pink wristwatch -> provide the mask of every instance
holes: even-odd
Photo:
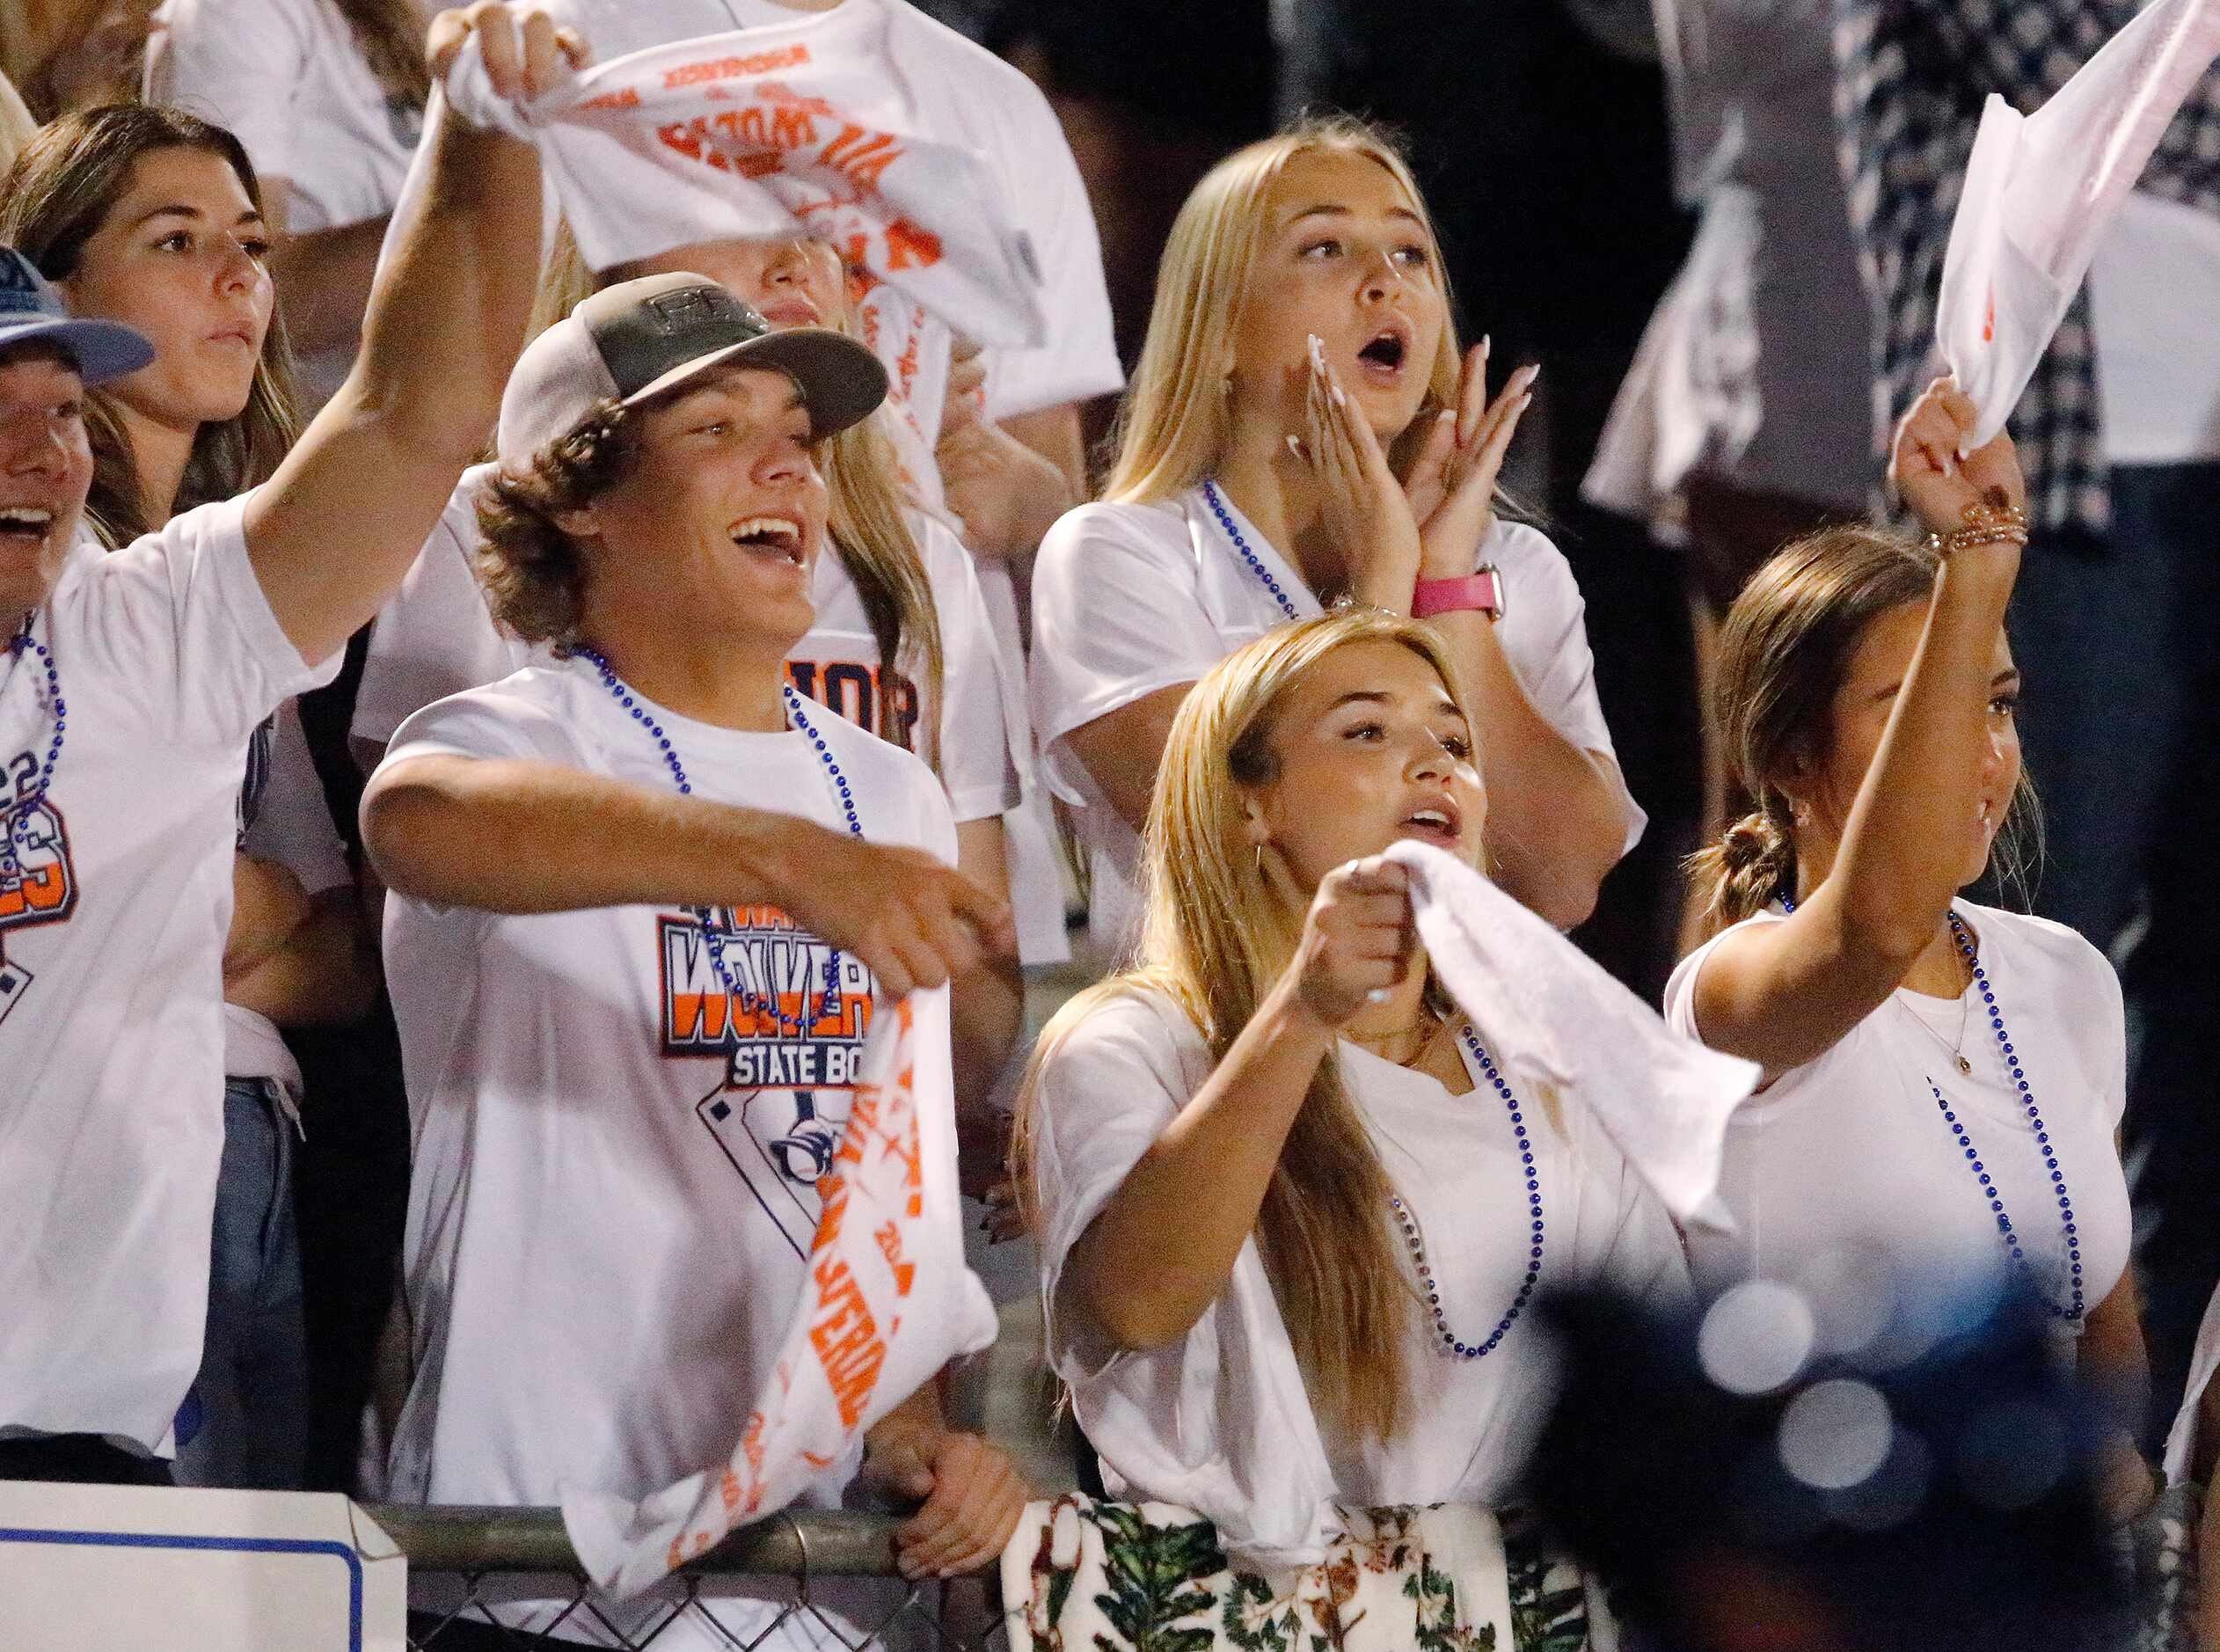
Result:
[[[1468,576],[1416,581],[1411,611],[1413,618],[1421,619],[1450,611],[1477,610],[1486,613],[1493,621],[1500,622],[1505,615],[1506,607],[1500,573],[1494,565],[1487,563]]]

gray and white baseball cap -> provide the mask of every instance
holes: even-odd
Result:
[[[522,471],[543,448],[576,429],[607,398],[628,407],[673,391],[714,368],[736,362],[785,373],[800,388],[816,436],[826,436],[865,419],[884,399],[889,381],[883,365],[865,346],[836,331],[817,326],[778,330],[725,288],[702,275],[673,272],[617,283],[590,296],[524,349],[504,391],[495,446],[502,465]]]

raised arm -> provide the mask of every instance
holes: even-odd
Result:
[[[489,437],[507,376],[521,347],[537,274],[540,190],[537,159],[528,144],[464,125],[435,87],[412,183],[396,216],[394,245],[372,288],[361,348],[348,378],[246,510],[248,551],[270,606],[305,660],[325,660],[372,616],[406,572],[463,471]],[[583,56],[574,38],[563,44],[545,15],[485,0],[465,11],[443,12],[433,26],[428,50],[435,83],[472,31],[482,34],[489,77],[503,95],[530,95],[554,84],[562,55]]]
[[[2019,545],[1997,542],[1951,552],[1940,565],[1917,647],[1873,757],[1852,801],[1832,866],[1785,922],[1732,932],[1708,956],[1693,986],[1697,1022],[1706,1044],[1781,1071],[1821,1056],[1883,1002],[1935,937],[1966,874],[1966,828],[1979,805],[1997,640],[2019,564]],[[1899,428],[1891,470],[1907,501],[1932,530],[1947,532],[1964,525],[1964,510],[1995,489],[2024,508],[2024,487],[2008,435],[1958,461],[1958,444],[1976,421],[1974,406],[1946,379],[1931,387]]]
[[[1406,873],[1377,857],[1330,873],[1314,899],[1296,954],[1210,1077],[1145,1152],[1072,1248],[1061,1287],[1117,1347],[1134,1350],[1163,1346],[1183,1335],[1224,1290],[1241,1249],[1254,1230],[1286,1138],[1339,1029],[1362,1008],[1368,992],[1402,982],[1415,960]]]
[[[922,850],[865,844],[800,819],[651,789],[536,760],[424,754],[382,767],[366,790],[361,808],[366,850],[389,889],[429,903],[510,915],[624,905],[778,905],[814,933],[860,957],[891,996],[941,984],[977,967],[984,954],[1015,949],[1007,903]]]

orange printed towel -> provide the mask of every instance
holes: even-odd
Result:
[[[2034,114],[2023,115],[1994,92],[1986,100],[1953,225],[1940,282],[1936,328],[1940,355],[1981,414],[1967,451],[1984,446],[2003,430],[2089,267],[2101,237],[2180,106],[2220,53],[2220,0],[2158,0],[2120,31]],[[2209,326],[2209,317],[2185,316],[2184,326]]]
[[[807,1282],[774,1369],[726,1463],[705,1469],[638,1503],[590,1488],[564,1488],[563,1515],[573,1546],[595,1584],[620,1599],[644,1590],[738,1527],[780,1510],[860,1441],[864,1431],[923,1385],[950,1359],[990,1343],[997,1323],[983,1287],[965,1266],[958,1204],[953,1093],[946,1044],[919,1035],[913,1003],[907,999],[875,1018],[864,1057],[864,1074],[833,1166],[819,1184],[822,1210],[809,1253]]]
[[[887,52],[887,20],[879,0],[851,0],[822,15],[643,50],[588,69],[527,106],[494,96],[474,36],[447,76],[446,94],[466,120],[533,142],[588,265],[597,271],[705,240],[812,235],[838,246],[851,268],[895,288],[953,329],[982,344],[1033,347],[1046,341],[1037,261],[983,160],[969,150],[917,135],[902,69]]]

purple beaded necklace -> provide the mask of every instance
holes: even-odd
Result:
[[[1465,1343],[1450,1327],[1414,1216],[1399,1196],[1391,1194],[1390,1201],[1405,1238],[1439,1339],[1452,1356],[1464,1360],[1479,1360],[1494,1350],[1521,1315],[1537,1288],[1545,1254],[1545,1220],[1538,1169],[1519,1100],[1468,1024],[1460,1029],[1463,1041],[1480,1074],[1504,1102],[1512,1125],[1529,1201],[1531,1239],[1525,1277],[1511,1305],[1483,1342]]]
[[[788,1016],[775,1000],[757,997],[741,987],[725,956],[724,947],[729,932],[718,922],[712,908],[695,908],[717,973],[731,1000],[752,1013],[769,1016],[785,1031],[799,1034],[833,1013],[838,1004],[839,958],[837,949],[829,949],[823,966],[822,997],[817,1012],[812,1016],[805,991],[800,1016]],[[605,688],[654,742],[681,794],[692,794],[690,778],[671,737],[640,698],[620,679],[600,650],[587,646],[577,652],[597,669]],[[801,698],[790,683],[782,683],[781,691],[787,718],[810,743],[833,791],[849,834],[860,840],[864,833],[851,787],[825,741],[803,713]]]
[[[64,743],[66,713],[56,662],[51,651],[33,636],[36,613],[27,617],[8,645],[8,652],[18,665],[26,649],[38,656],[43,667],[54,722],[47,753],[35,779],[21,796],[0,810],[0,821],[4,821],[5,831],[0,833],[0,878],[14,881],[22,875],[19,845],[26,844],[29,816],[48,793]]]

